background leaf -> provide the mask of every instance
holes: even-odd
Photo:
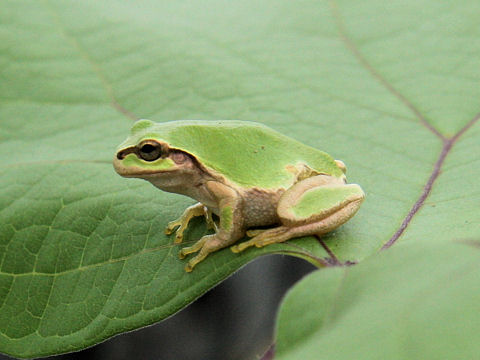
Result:
[[[399,245],[382,255],[371,258],[354,267],[326,269],[322,271],[316,271],[299,282],[284,300],[278,319],[278,342],[276,359],[410,359],[414,358],[429,359],[472,359],[477,357],[480,347],[480,295],[478,288],[480,277],[480,242],[463,243],[443,242],[438,243],[420,242]]]
[[[406,242],[435,242],[446,239],[478,237],[480,195],[476,181],[480,176],[478,113],[479,86],[478,4],[472,0],[464,3],[423,1],[342,1],[259,2],[250,1],[120,2],[0,1],[0,154],[0,286],[0,351],[18,356],[29,357],[69,351],[95,344],[115,334],[159,321],[180,309],[253,258],[268,253],[290,253],[313,261],[333,255],[339,262],[359,262],[400,238]],[[368,196],[356,218],[323,239],[330,254],[313,237],[235,255],[227,249],[210,257],[189,275],[183,272],[184,262],[177,259],[178,246],[162,234],[164,226],[193,201],[176,195],[163,193],[138,180],[124,180],[114,173],[110,163],[117,144],[125,138],[134,119],[140,117],[160,121],[175,119],[238,119],[259,121],[308,144],[326,151],[347,164],[349,181],[360,183]],[[204,233],[204,226],[199,220],[186,236],[192,242]]]

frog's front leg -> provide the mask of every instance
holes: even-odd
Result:
[[[244,236],[243,221],[241,213],[241,198],[236,191],[225,185],[214,181],[209,181],[206,185],[208,190],[215,195],[218,201],[219,217],[220,221],[215,233],[211,235],[205,235],[192,246],[182,248],[179,254],[180,259],[184,258],[189,254],[197,252],[199,253],[189,261],[185,268],[186,272],[191,272],[196,265],[207,257],[211,253],[228,246]]]
[[[177,244],[182,242],[183,238],[183,234],[188,225],[192,218],[200,216],[204,216],[207,222],[207,228],[215,228],[211,213],[203,204],[199,203],[188,207],[181,216],[181,217],[173,221],[169,222],[165,230],[165,234],[169,235],[173,233],[177,227],[174,243]]]
[[[322,235],[333,230],[351,218],[359,208],[364,198],[364,194],[360,186],[353,184],[345,184],[341,179],[325,175],[319,175],[302,180],[295,184],[282,195],[277,206],[277,212],[282,223],[281,226],[263,231],[257,234],[252,239],[231,247],[233,252],[240,252],[252,246],[261,247],[274,243],[283,242],[292,238],[310,235]]]

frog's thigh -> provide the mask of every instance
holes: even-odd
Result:
[[[325,175],[319,175],[299,182],[286,191],[279,200],[277,211],[283,225],[290,227],[301,227],[304,225],[322,222],[322,224],[318,224],[320,234],[330,231],[344,223],[355,214],[364,198],[364,194],[360,186],[353,184],[345,184],[342,180]]]

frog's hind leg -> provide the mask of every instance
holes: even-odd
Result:
[[[313,235],[322,235],[331,231],[344,223],[355,214],[364,198],[363,192],[357,184],[346,184],[338,179],[323,175],[319,175],[304,180],[296,184],[282,195],[278,205],[278,212],[282,225],[278,227],[259,232],[253,232],[254,237],[247,241],[231,247],[232,251],[237,253],[254,246],[259,248],[270,244],[283,242],[292,238]]]
[[[329,232],[338,227],[339,225],[338,219],[349,219],[354,215],[358,208],[358,204],[353,202],[352,202],[326,218],[315,222],[293,227],[283,225],[278,227],[262,231],[252,238],[237,245],[232,246],[231,249],[234,253],[238,253],[250,247],[256,246],[255,247],[260,248],[271,244],[284,242],[290,239],[304,236],[315,235],[319,236]]]

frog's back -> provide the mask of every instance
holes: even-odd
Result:
[[[161,123],[153,123],[142,130],[143,137],[153,136],[169,143],[171,147],[181,149],[195,156],[203,164],[226,176],[231,180],[242,186],[269,188],[287,187],[293,183],[295,175],[287,168],[300,163],[304,163],[319,172],[339,177],[344,175],[331,156],[321,151],[303,144],[293,139],[281,134],[266,126],[254,122],[229,120],[219,121],[184,120]]]

